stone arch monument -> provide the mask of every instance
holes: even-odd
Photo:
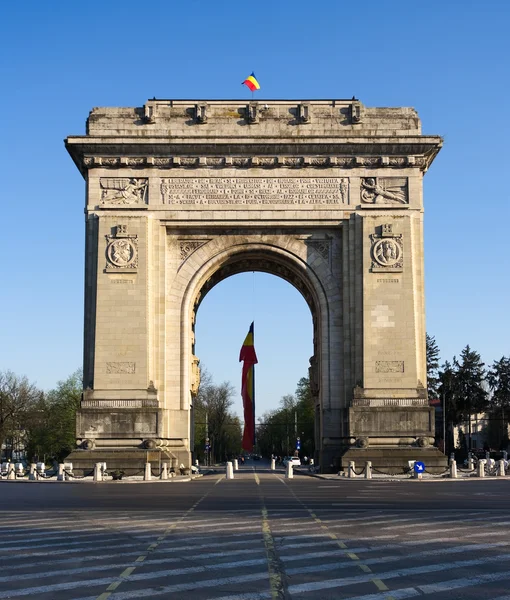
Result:
[[[199,361],[194,352],[195,311],[208,290],[225,277],[252,269],[281,276],[301,292],[310,307],[314,325],[314,354],[310,360],[310,378],[316,405],[316,456],[323,470],[342,468],[351,460],[372,460],[375,467],[390,469],[418,458],[439,469],[446,460],[433,446],[435,419],[426,394],[422,178],[441,147],[441,137],[423,135],[416,111],[410,108],[367,108],[357,100],[256,102],[153,100],[138,108],[94,108],[88,118],[86,135],[66,138],[66,147],[86,181],[86,215],[84,393],[77,419],[77,450],[70,456],[75,464],[85,469],[101,459],[109,465],[137,468],[147,460],[191,464],[193,443],[193,399],[199,385]]]

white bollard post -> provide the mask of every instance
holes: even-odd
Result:
[[[36,470],[37,466],[35,463],[31,463],[30,465],[29,478],[31,481],[37,480],[37,472]]]
[[[289,461],[286,466],[286,473],[285,477],[289,479],[293,478],[293,464]]]
[[[58,465],[58,470],[57,481],[65,481],[64,464],[62,463]]]
[[[474,461],[472,456],[470,453],[468,460],[468,470],[473,471],[474,471],[475,467],[474,465]]]
[[[7,479],[10,480],[15,480],[16,478],[15,467],[13,463],[8,463],[7,470]]]
[[[239,469],[238,464],[238,459],[234,459],[234,470],[237,471]]]
[[[348,473],[348,477],[350,478],[354,478],[356,477],[355,468],[355,461],[349,461]]]
[[[486,460],[484,459],[480,459],[478,462],[478,467],[477,476],[480,477],[485,477],[485,468]]]
[[[233,463],[230,461],[226,463],[226,479],[234,479]]]
[[[274,471],[276,467],[276,461],[273,457],[271,460],[271,470],[273,470]]]
[[[161,479],[164,480],[168,480],[168,465],[167,463],[163,463],[162,466]]]
[[[505,476],[505,461],[502,459],[498,461],[498,467],[497,476]]]
[[[452,460],[450,464],[450,478],[456,478],[458,477],[457,472],[457,464],[455,460]]]
[[[152,480],[151,465],[151,464],[147,462],[145,465],[144,479],[145,481],[149,481]]]
[[[367,461],[366,463],[365,474],[365,479],[372,479],[372,463],[371,461]]]
[[[99,482],[103,481],[102,468],[102,463],[96,463],[94,469],[94,482]]]

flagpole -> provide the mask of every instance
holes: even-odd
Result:
[[[252,396],[253,402],[252,400],[253,408],[253,443],[255,447],[256,441],[255,418],[255,364],[253,364],[252,369],[253,369],[252,374]],[[254,321],[253,324],[253,334],[252,332],[253,347],[255,347],[254,340]]]

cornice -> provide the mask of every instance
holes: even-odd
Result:
[[[299,168],[308,167],[325,168],[338,167],[347,169],[360,167],[401,168],[415,167],[425,172],[441,148],[443,140],[437,136],[411,136],[407,138],[368,138],[333,140],[281,140],[264,143],[236,139],[230,143],[223,137],[217,143],[205,142],[180,143],[169,140],[164,144],[161,140],[133,138],[91,138],[85,136],[66,139],[66,146],[83,177],[90,168],[156,168],[163,169],[186,168],[218,168]]]
[[[395,169],[408,168],[418,168],[423,172],[428,166],[429,162],[425,156],[356,156],[352,157],[338,156],[154,156],[138,157],[93,155],[83,157],[80,170],[85,170],[99,168],[105,169],[134,168],[152,168],[165,170],[172,169],[198,169],[209,168],[213,169],[234,168],[245,169],[249,168],[266,169],[286,168],[295,169],[312,167],[317,169],[332,168],[391,168]]]

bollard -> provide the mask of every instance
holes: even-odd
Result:
[[[13,463],[8,463],[7,470],[7,479],[10,480],[15,480],[16,478],[15,468]]]
[[[505,476],[505,460],[502,459],[498,461],[498,465],[497,476]]]
[[[276,461],[273,457],[271,460],[271,470],[275,470],[276,466]]]
[[[366,463],[365,474],[365,479],[372,479],[372,463],[371,461],[367,461]]]
[[[485,459],[480,459],[478,462],[478,467],[477,476],[480,477],[485,477],[485,467],[486,463]]]
[[[457,464],[455,460],[452,460],[450,464],[450,478],[457,478]]]
[[[285,478],[291,479],[292,477],[293,479],[293,465],[291,461],[288,461],[286,467],[286,473]]]
[[[37,477],[37,472],[36,470],[37,466],[35,463],[31,463],[30,466],[29,476],[29,480],[33,481],[37,480],[38,476]]]
[[[234,479],[233,463],[230,461],[226,463],[226,479]]]
[[[469,454],[468,463],[468,470],[473,471],[474,471],[475,467],[474,462],[474,460],[471,454]]]
[[[233,467],[236,472],[239,469],[238,464],[238,459],[234,459],[234,467]]]
[[[349,464],[348,473],[348,477],[350,478],[354,478],[356,477],[355,468],[355,461],[350,461]]]
[[[144,480],[144,481],[148,481],[152,480],[151,465],[151,464],[147,462],[145,465]]]
[[[163,463],[162,465],[161,478],[163,480],[168,480],[168,465],[167,463]]]
[[[65,481],[64,464],[62,463],[58,465],[58,470],[57,481]]]
[[[102,468],[102,463],[96,463],[94,469],[94,482],[99,482],[103,481]]]

